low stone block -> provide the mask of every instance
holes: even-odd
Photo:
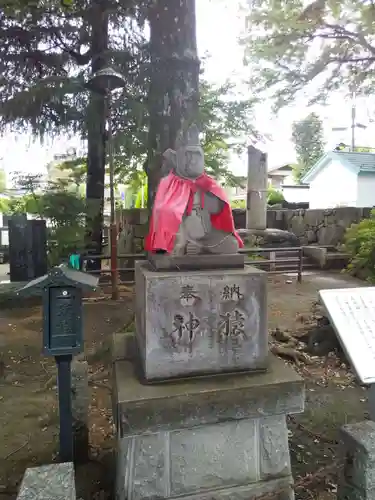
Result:
[[[72,463],[63,463],[61,464],[53,464],[32,468],[28,468],[25,473],[18,495],[17,500],[76,500],[75,482],[74,467]]]
[[[227,372],[263,370],[267,368],[268,343],[267,330],[266,273],[250,266],[243,269],[227,269],[183,272],[179,271],[152,271],[148,262],[137,262],[135,275],[136,285],[136,334],[145,379],[151,381],[195,375]]]
[[[351,500],[350,499],[359,498],[359,493],[361,498],[375,498],[375,422],[371,421],[365,421],[357,423],[343,426],[341,430],[341,435],[343,446],[343,456],[344,464],[343,471],[341,475],[340,486],[338,498]]]
[[[359,488],[351,484],[344,483],[339,485],[337,495],[337,500],[373,500],[375,497],[375,489],[365,490]]]
[[[290,474],[291,469],[288,440],[288,431],[286,423],[286,418],[283,416],[272,416],[260,419],[259,424],[260,461],[260,476],[262,480],[269,479]]]

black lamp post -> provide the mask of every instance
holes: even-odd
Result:
[[[115,218],[114,174],[113,142],[112,129],[112,121],[111,98],[112,91],[124,87],[126,83],[124,76],[110,67],[106,67],[91,75],[85,87],[92,91],[105,96],[107,104],[106,109],[106,116],[108,132],[107,143],[109,164],[110,182],[110,232],[111,254],[111,273],[112,299],[116,300],[118,296],[117,249],[117,230]]]

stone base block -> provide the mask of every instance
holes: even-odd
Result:
[[[209,270],[184,272],[180,271],[153,271],[149,262],[137,262],[135,271],[136,291],[136,335],[145,379],[149,381],[215,373],[245,371],[257,371],[266,369],[268,356],[266,282],[266,273],[256,268]]]
[[[221,379],[209,378],[165,385],[142,386],[135,375],[132,363],[128,361],[116,361],[114,367],[114,409],[118,440],[116,500],[166,499],[181,498],[195,500],[249,500],[270,492],[280,499],[292,498],[292,481],[285,414],[303,412],[304,400],[303,380],[281,361],[272,356],[269,373],[253,375],[234,375]]]
[[[48,465],[32,468],[28,468],[25,473],[17,498],[17,500],[76,500],[75,480],[74,467],[72,463],[61,463]]]
[[[344,465],[339,484],[337,500],[369,500],[375,498],[375,422],[371,421],[365,421],[357,423],[343,426],[341,430],[341,435],[343,446],[343,455]]]

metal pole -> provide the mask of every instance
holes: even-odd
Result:
[[[368,388],[368,406],[370,419],[373,421],[375,421],[375,384],[371,384]]]
[[[353,82],[351,93],[352,108],[351,109],[351,151],[354,152],[355,150],[355,137],[356,117],[356,98],[355,85]]]
[[[297,279],[298,283],[301,283],[302,281],[303,263],[303,249],[302,246],[299,250],[299,254],[298,269],[298,274]]]
[[[72,413],[71,390],[71,367],[72,355],[64,355],[62,356],[56,356],[55,358],[57,366],[58,388],[59,410],[60,431],[59,438],[59,455],[62,462],[73,462],[73,420]]]
[[[356,111],[355,104],[353,104],[352,107],[352,115],[351,134],[351,149],[353,153],[355,150],[355,127]]]
[[[115,206],[114,183],[114,169],[113,148],[112,125],[111,95],[109,90],[107,93],[107,112],[108,134],[108,139],[107,143],[109,162],[110,186],[110,228],[111,256],[111,274],[112,296],[112,300],[117,300],[119,296],[118,286],[117,263],[117,228],[115,220]]]

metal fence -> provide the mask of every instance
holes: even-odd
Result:
[[[281,274],[287,272],[296,272],[298,282],[302,282],[302,275],[304,267],[309,266],[305,261],[302,247],[269,248],[262,248],[255,247],[251,248],[243,248],[238,251],[245,255],[245,264],[254,266],[264,270],[271,274]],[[140,253],[130,254],[119,254],[117,259],[126,261],[126,265],[117,269],[120,275],[121,282],[125,284],[130,284],[134,283],[135,260],[146,260],[146,253]],[[82,255],[81,257],[84,264],[88,261],[102,260],[101,270],[89,271],[93,273],[100,274],[103,279],[106,275],[110,275],[110,269],[109,264],[105,262],[110,260],[110,255]]]

